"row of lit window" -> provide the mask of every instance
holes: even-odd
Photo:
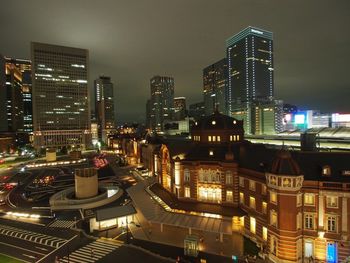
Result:
[[[256,182],[252,180],[249,180],[249,190],[254,191],[256,191]],[[239,177],[239,186],[243,188],[245,187],[245,182],[244,184],[245,180],[244,177]],[[267,188],[265,184],[262,184],[261,187],[261,193],[262,195],[266,195]]]
[[[219,189],[210,189],[215,192],[215,195],[211,195],[211,198],[208,199],[208,194],[206,193],[203,194],[202,192],[207,190],[207,188],[201,187],[200,188],[202,189],[199,189],[199,199],[203,199],[203,198],[208,201],[222,201],[218,199],[221,199],[221,190]],[[226,193],[226,202],[233,202],[233,194],[232,190],[227,190]],[[191,196],[190,192],[190,188],[189,186],[185,186],[184,196],[187,198],[190,198]]]
[[[249,219],[250,227],[249,225],[250,231],[251,233],[256,234],[256,219],[257,218],[251,217]],[[267,228],[263,226],[262,229],[262,237],[264,241],[267,241],[267,237],[268,233]]]
[[[327,215],[326,218],[326,226],[325,230],[328,232],[337,232],[338,230],[338,216],[336,215]],[[315,230],[316,228],[316,215],[312,213],[305,213],[304,216],[304,229]],[[298,213],[297,216],[297,229],[301,229],[302,227],[301,223],[302,219],[302,213]]]
[[[249,206],[250,208],[255,210],[256,208],[256,201],[255,197],[251,196],[249,196]],[[262,201],[261,209],[261,213],[266,214],[267,212],[267,203],[264,201]],[[240,204],[245,204],[245,197],[244,193],[240,192],[239,195],[239,200]]]

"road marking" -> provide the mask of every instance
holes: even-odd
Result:
[[[45,251],[48,251],[48,249],[41,247],[39,247],[35,246],[35,248]]]
[[[4,245],[9,246],[22,250],[27,251],[33,253],[33,251],[31,250],[26,249],[22,247],[20,247],[10,244],[2,242],[0,242],[0,243]],[[38,252],[34,252],[36,253],[44,256],[45,254]]]
[[[24,256],[35,259],[36,257],[31,255],[23,254],[22,255]]]
[[[63,244],[62,245],[57,247],[52,251],[50,253],[43,257],[39,260],[35,263],[38,263],[40,262],[49,256],[50,255],[57,251],[58,249],[67,244],[79,235],[76,235],[74,236],[68,240]]]

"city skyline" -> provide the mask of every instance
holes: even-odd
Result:
[[[346,62],[350,55],[346,48],[350,42],[349,38],[345,33],[349,18],[346,11],[350,5],[345,1],[339,1],[336,6],[327,5],[328,1],[315,1],[302,4],[294,1],[280,4],[276,1],[270,1],[265,4],[221,1],[215,5],[209,1],[200,5],[201,14],[194,14],[199,6],[197,1],[163,4],[157,1],[140,3],[119,4],[106,1],[104,6],[85,1],[83,6],[79,1],[70,4],[71,8],[67,9],[65,4],[52,4],[51,13],[47,15],[40,12],[43,1],[28,4],[19,0],[4,4],[0,12],[1,29],[7,37],[2,43],[0,52],[8,57],[29,59],[30,55],[30,42],[34,41],[89,49],[91,65],[89,87],[92,95],[93,79],[102,74],[111,76],[115,84],[118,123],[128,120],[144,121],[146,99],[149,93],[149,79],[154,75],[172,76],[175,80],[175,96],[186,96],[189,104],[202,101],[202,69],[225,56],[225,40],[248,26],[254,26],[274,32],[275,96],[289,103],[294,103],[302,108],[319,109],[325,111],[350,111],[347,101],[350,93],[347,89]],[[22,28],[21,34],[11,35],[15,28]],[[16,9],[16,21],[8,22],[13,15]],[[101,13],[105,18],[102,22],[97,20]],[[29,17],[40,17],[35,22]],[[58,16],[64,10],[66,16]],[[91,95],[91,106],[94,99]],[[130,20],[131,11],[133,15]]]

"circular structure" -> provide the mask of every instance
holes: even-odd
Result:
[[[57,157],[56,156],[56,149],[52,148],[50,148],[46,150],[46,161],[48,162],[52,162],[56,161]]]
[[[75,197],[78,199],[90,198],[96,196],[98,193],[98,182],[97,169],[93,168],[83,168],[81,169],[76,169],[75,172]]]
[[[74,198],[74,187],[71,187],[57,193],[52,196],[49,201],[51,209],[56,211],[59,210],[69,210],[86,209],[90,209],[106,205],[120,198],[123,194],[123,190],[116,186],[106,185],[99,185],[99,194],[95,196],[90,198],[78,199]]]

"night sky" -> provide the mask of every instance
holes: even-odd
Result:
[[[329,1],[313,0],[301,1],[235,0],[147,0],[139,1],[127,0],[123,1],[111,0],[62,0],[58,1],[36,0],[0,0],[0,53],[6,56],[21,58],[30,58],[30,41],[34,41],[90,49],[90,85],[92,91],[93,81],[100,74],[110,75],[116,87],[117,122],[132,121],[143,121],[145,117],[145,104],[150,95],[149,80],[153,75],[167,75],[175,77],[175,96],[187,96],[187,104],[202,101],[202,69],[225,56],[225,40],[239,31],[250,25],[274,32],[275,93],[276,97],[304,108],[334,111],[350,112],[350,74],[349,70],[350,58],[350,0]]]

